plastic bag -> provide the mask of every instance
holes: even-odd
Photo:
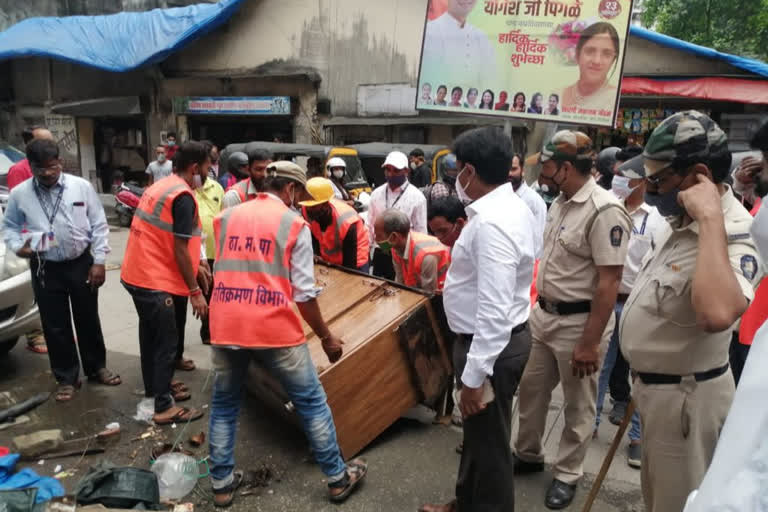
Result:
[[[152,419],[154,415],[154,398],[144,398],[138,403],[136,415],[134,417],[135,420],[147,423],[151,423]]]
[[[153,464],[151,469],[157,477],[159,486],[161,500],[179,500],[191,492],[194,488],[198,479],[208,475],[207,471],[203,474],[199,474],[198,461],[188,455],[176,452],[172,452],[160,456]]]

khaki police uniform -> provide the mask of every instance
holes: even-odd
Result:
[[[576,483],[583,474],[582,466],[594,425],[598,372],[582,379],[573,376],[571,364],[574,348],[581,339],[589,313],[561,314],[545,311],[540,303],[535,305],[529,320],[533,341],[529,359],[522,378],[519,391],[520,425],[515,447],[517,457],[526,462],[544,462],[542,441],[552,391],[561,381],[565,397],[565,424],[553,470],[555,478],[569,484]],[[538,295],[549,303],[582,303],[592,301],[598,278],[597,266],[622,266],[626,258],[632,223],[623,205],[612,193],[599,187],[592,177],[569,201],[561,194],[554,202],[548,214],[537,281]],[[600,350],[602,360],[616,320],[612,312],[602,336]]]
[[[696,313],[692,305],[691,290],[699,247],[698,224],[694,222],[683,228],[665,227],[643,262],[635,286],[626,303],[620,324],[621,349],[632,369],[638,373],[634,388],[634,398],[640,414],[643,431],[642,483],[647,512],[680,512],[690,492],[699,486],[711,461],[718,437],[730,407],[734,391],[734,381],[728,366],[731,329],[716,333],[706,332],[697,326]],[[751,300],[761,276],[758,255],[749,233],[752,218],[737,200],[729,187],[721,199],[728,241],[728,251],[732,267],[745,296]],[[680,383],[662,383],[658,381],[676,376]]]

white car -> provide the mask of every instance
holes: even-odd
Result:
[[[11,251],[7,250],[4,242],[0,236],[0,355],[3,355],[13,348],[19,337],[41,326],[38,308],[35,299],[31,279],[31,274],[28,261],[17,256]],[[0,211],[0,224],[3,216]]]

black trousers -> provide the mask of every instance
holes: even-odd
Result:
[[[175,357],[175,361],[179,361],[182,360],[185,346],[185,332],[187,313],[188,298],[183,296],[172,295],[174,307],[177,337],[177,348]]]
[[[622,402],[629,403],[631,395],[631,387],[629,379],[630,369],[629,364],[622,355],[621,350],[617,350],[617,354],[616,361],[610,376],[609,385],[610,394],[615,402]]]
[[[510,512],[514,510],[514,469],[512,453],[510,447],[513,397],[522,376],[531,349],[531,334],[528,325],[511,335],[509,343],[496,360],[491,379],[496,400],[486,406],[486,410],[463,420],[463,447],[456,485],[456,497],[459,512]],[[456,378],[459,386],[472,340],[470,335],[458,335],[453,351],[453,358]]]
[[[93,260],[89,249],[83,255],[73,260],[61,262],[41,261],[36,258],[31,259],[32,284],[39,311],[48,349],[48,354],[52,372],[58,383],[64,385],[74,385],[79,378],[81,361],[84,374],[88,377],[95,376],[97,371],[105,367],[106,351],[98,310],[98,291],[92,291],[90,285],[86,282]],[[73,319],[77,342],[72,328]]]
[[[141,368],[145,389],[145,396],[155,400],[155,412],[160,413],[172,407],[174,403],[171,394],[171,382],[173,377],[175,362],[179,347],[177,308],[174,296],[165,292],[140,288],[122,283],[131,295],[139,317],[139,335]]]
[[[201,320],[200,336],[203,343],[208,344],[210,343],[210,328],[208,315]],[[213,291],[213,285],[209,289],[207,294],[205,294],[206,303],[210,304],[211,299]],[[210,269],[213,270],[214,264],[214,260],[210,259],[209,258],[208,262]],[[182,355],[183,353],[183,341],[182,343]]]
[[[395,276],[395,272],[391,254],[385,253],[378,248],[375,247],[372,261],[373,267],[373,275],[379,277],[391,280],[394,280]]]

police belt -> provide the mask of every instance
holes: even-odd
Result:
[[[638,376],[644,384],[650,385],[657,384],[678,384],[682,381],[683,376],[677,375],[650,373],[639,372]],[[693,376],[697,382],[710,380],[720,376],[727,372],[729,368],[729,364],[725,364],[724,366],[703,372],[694,373]]]
[[[589,301],[574,302],[570,303],[562,302],[552,302],[540,297],[538,299],[538,303],[542,310],[546,311],[547,313],[561,315],[569,315],[587,313],[591,311],[591,302]]]

